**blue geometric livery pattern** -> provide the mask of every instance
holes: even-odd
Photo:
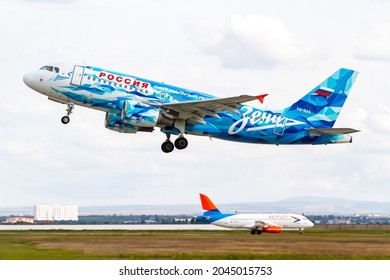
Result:
[[[358,131],[350,128],[333,128],[358,73],[353,70],[341,68],[310,91],[299,100],[283,110],[264,110],[246,105],[245,102],[258,99],[262,102],[265,95],[256,96],[246,95],[224,98],[218,98],[208,94],[173,86],[134,76],[96,67],[64,64],[52,64],[24,75],[24,82],[31,88],[47,96],[51,100],[67,104],[67,116],[63,116],[62,123],[68,123],[75,104],[106,112],[105,125],[107,129],[122,133],[152,132],[157,126],[167,137],[161,147],[164,152],[170,152],[175,148],[186,149],[188,142],[184,134],[200,135],[237,142],[284,145],[285,144],[316,144],[347,143],[352,141],[350,134]],[[170,139],[171,135],[178,135],[174,145]]]

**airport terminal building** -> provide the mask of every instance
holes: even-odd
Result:
[[[76,205],[57,205],[55,204],[51,205],[45,204],[41,204],[39,205],[35,205],[34,212],[34,217],[35,221],[78,221],[78,206]]]

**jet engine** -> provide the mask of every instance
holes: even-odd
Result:
[[[143,103],[138,101],[132,100],[126,100],[123,104],[121,115],[121,120],[123,123],[132,125],[140,127],[147,127],[152,128],[156,126],[173,126],[174,121],[163,114],[160,109]]]
[[[271,226],[267,226],[263,227],[263,232],[272,233],[280,233],[282,232],[282,228],[281,226],[277,226],[269,225]]]
[[[335,135],[330,141],[333,143],[352,143],[352,136],[348,135]]]
[[[106,128],[117,132],[124,133],[137,133],[138,129],[136,126],[122,122],[121,117],[121,116],[114,114],[110,113],[106,113],[105,120],[105,126]]]

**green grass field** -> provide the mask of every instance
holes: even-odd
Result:
[[[215,259],[221,260],[226,259],[241,260],[245,259],[288,260],[299,260],[358,259],[362,260],[371,259],[390,259],[390,230],[323,231],[313,230],[307,231],[302,235],[296,232],[284,232],[280,234],[263,234],[259,236],[251,236],[248,231],[132,231],[119,230],[115,231],[65,231],[59,230],[43,231],[0,231],[0,260],[71,260],[128,259],[196,259],[200,260]]]

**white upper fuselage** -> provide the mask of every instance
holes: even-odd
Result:
[[[229,214],[224,214],[219,218],[215,217],[211,223],[218,226],[229,228],[244,228],[248,229],[250,228],[261,227],[265,225],[274,225],[282,227],[284,229],[302,229],[310,227],[313,227],[314,224],[304,216],[297,214]]]

